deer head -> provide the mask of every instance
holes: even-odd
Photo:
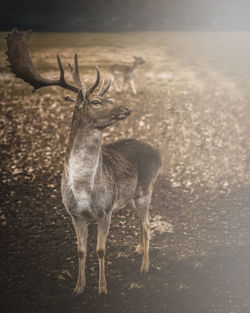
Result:
[[[90,94],[84,98],[80,92],[77,97],[76,104],[81,110],[82,119],[86,122],[83,124],[89,124],[98,129],[103,129],[111,125],[117,121],[125,119],[130,113],[129,109],[123,106],[116,106],[114,99],[104,98],[99,92],[96,94]],[[109,80],[108,84],[111,82]]]
[[[6,37],[7,41],[8,51],[6,52],[11,70],[17,77],[22,79],[34,87],[33,93],[40,88],[55,85],[59,86],[67,90],[77,93],[76,101],[70,97],[64,97],[65,100],[75,102],[77,112],[81,115],[81,119],[84,119],[86,123],[90,123],[97,128],[102,129],[110,125],[119,120],[125,119],[130,114],[130,110],[123,106],[117,107],[115,104],[113,99],[108,99],[104,98],[105,93],[107,92],[112,82],[111,77],[105,85],[104,80],[98,92],[94,93],[100,82],[100,70],[96,67],[97,74],[95,82],[88,90],[80,78],[77,53],[74,58],[74,65],[68,64],[71,72],[74,83],[73,85],[65,81],[64,68],[59,55],[57,55],[57,60],[60,74],[58,80],[46,79],[39,74],[35,68],[31,59],[28,44],[32,32],[28,31],[24,32],[14,29]]]
[[[145,63],[146,61],[141,57],[139,57],[133,56],[134,59],[134,63],[137,65],[141,65]]]

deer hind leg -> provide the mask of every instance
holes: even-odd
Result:
[[[87,250],[87,223],[85,219],[81,216],[72,216],[73,226],[74,226],[77,237],[78,251],[78,277],[76,286],[73,293],[75,295],[83,293],[86,283],[85,270],[85,266]]]
[[[140,212],[138,211],[134,200],[131,200],[130,205],[131,203],[132,209],[133,209],[138,212],[139,218],[139,223],[140,227],[139,234],[139,242],[137,247],[135,251],[136,253],[141,254],[143,253],[144,242],[143,235],[143,230],[142,223],[140,215]]]
[[[132,89],[133,94],[136,95],[137,94],[135,86],[134,80],[130,80],[130,84]]]
[[[107,285],[105,275],[105,260],[106,246],[106,242],[109,230],[111,218],[111,213],[109,213],[98,219],[98,232],[97,245],[97,249],[96,249],[98,257],[99,263],[99,286],[98,291],[99,295],[103,293],[107,295]]]
[[[139,215],[141,228],[140,234],[141,232],[139,244],[137,248],[138,253],[139,252],[143,251],[143,256],[142,263],[140,271],[143,272],[148,272],[149,268],[150,261],[149,258],[149,251],[150,229],[150,218],[149,209],[152,193],[151,189],[148,193],[135,200],[136,207]]]

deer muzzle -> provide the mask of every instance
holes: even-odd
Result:
[[[118,109],[118,113],[117,111],[118,115],[117,118],[120,120],[124,119],[128,116],[129,116],[131,112],[132,111],[127,108],[128,107],[123,106],[120,106]]]

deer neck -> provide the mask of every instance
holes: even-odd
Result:
[[[135,75],[136,74],[141,65],[137,63],[136,64],[135,60],[132,66],[132,71]]]
[[[78,119],[73,117],[70,138],[67,150],[66,157],[66,171],[68,178],[68,182],[75,196],[78,197],[78,194],[84,191],[89,195],[93,189],[98,169],[101,165],[101,152],[102,132],[94,127],[83,119],[79,118]]]

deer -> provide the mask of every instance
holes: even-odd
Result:
[[[45,78],[38,73],[31,59],[28,42],[31,36],[31,32],[14,29],[7,36],[7,43],[8,49],[6,53],[10,64],[10,69],[17,77],[22,79],[34,88],[33,92],[41,88],[51,86],[58,86],[74,93],[75,97],[64,97],[67,101],[74,102],[74,106],[70,131],[67,144],[61,183],[61,189],[62,201],[72,220],[77,239],[78,261],[78,278],[73,294],[78,295],[83,293],[86,285],[85,265],[86,261],[88,228],[89,223],[93,222],[97,223],[97,244],[96,249],[99,266],[99,278],[98,295],[107,294],[107,286],[105,274],[106,243],[111,221],[111,215],[129,204],[138,212],[140,226],[139,241],[136,252],[143,255],[140,272],[148,272],[150,263],[149,256],[150,224],[150,217],[149,210],[154,184],[159,174],[161,166],[161,157],[159,151],[148,144],[135,139],[126,139],[102,145],[102,136],[103,130],[117,122],[126,119],[131,113],[130,109],[125,106],[117,106],[114,100],[105,96],[111,84],[111,78],[107,83],[103,82],[97,92],[100,81],[100,70],[96,66],[96,78],[94,84],[88,88],[80,77],[77,54],[75,54],[73,65],[69,64],[69,68],[72,76],[73,84],[66,81],[61,58],[57,54],[57,60],[59,68],[59,79],[51,79]]]
[[[130,84],[132,89],[133,94],[135,95],[137,94],[135,85],[134,81],[137,75],[140,68],[145,62],[145,60],[141,57],[139,57],[133,56],[134,60],[133,64],[129,66],[124,65],[116,64],[111,65],[110,69],[113,74],[113,78],[117,77],[118,76],[122,76],[123,80],[123,84],[125,85],[125,84],[128,80]]]

